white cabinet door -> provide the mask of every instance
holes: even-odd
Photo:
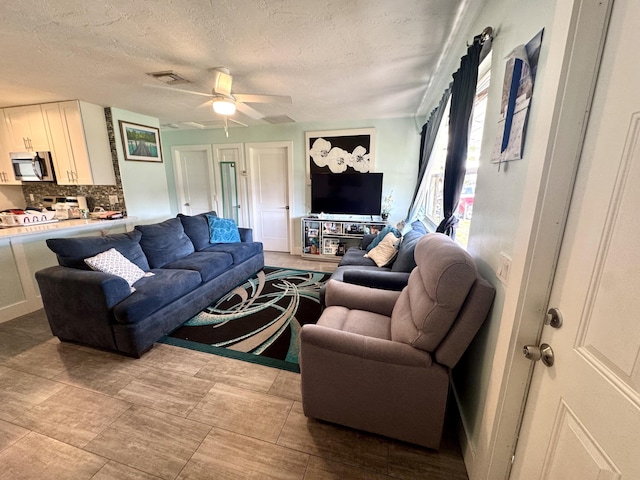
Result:
[[[9,133],[9,138],[10,142],[9,147],[11,151],[23,152],[26,151],[50,151],[48,135],[44,119],[40,105],[32,105],[28,106],[5,108],[4,113]]]
[[[56,180],[59,185],[76,185],[75,166],[67,128],[63,121],[58,103],[42,104],[42,111],[51,136],[51,146],[52,158],[54,165],[54,169],[56,176]]]
[[[15,179],[11,160],[9,154],[9,137],[6,126],[5,121],[0,121],[0,185],[21,185],[22,182]],[[4,120],[1,117],[0,120]]]
[[[82,185],[115,185],[114,171],[103,108],[99,106],[77,101],[68,101],[42,105],[42,109],[51,134],[52,152],[58,184],[63,185],[77,184]]]

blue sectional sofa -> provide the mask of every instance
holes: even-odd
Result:
[[[136,357],[149,350],[158,339],[175,329],[210,304],[220,298],[264,267],[263,243],[252,241],[252,230],[238,228],[239,241],[228,243],[210,243],[214,231],[209,227],[216,212],[193,216],[181,215],[157,224],[139,225],[131,232],[97,237],[64,238],[47,240],[48,247],[56,253],[59,265],[35,272],[51,331],[61,340],[79,343]],[[118,275],[90,269],[84,260],[113,249],[124,257],[126,265],[146,276],[132,283]]]
[[[389,264],[380,267],[371,259],[364,256],[371,242],[382,237],[386,234],[386,230],[376,234],[365,235],[359,247],[352,247],[347,250],[330,279],[363,286],[382,289],[399,291],[406,286],[411,272],[416,266],[414,255],[414,250],[418,240],[428,233],[426,227],[419,219],[411,223],[411,227],[401,238],[397,254]],[[320,295],[321,306],[325,307],[324,298],[326,284],[321,288]]]

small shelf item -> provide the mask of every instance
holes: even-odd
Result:
[[[359,246],[364,234],[378,234],[387,223],[381,221],[374,221],[334,220],[330,221],[309,217],[302,219],[302,256],[310,259],[339,262],[342,256],[349,248]]]

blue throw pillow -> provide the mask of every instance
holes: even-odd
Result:
[[[210,243],[214,244],[223,243],[235,243],[241,241],[238,227],[233,219],[226,219],[211,215],[206,215],[209,223],[210,239]]]
[[[377,246],[384,238],[388,233],[393,233],[397,238],[401,238],[401,234],[398,229],[392,226],[388,225],[389,226],[385,226],[367,247],[366,249],[367,253]]]

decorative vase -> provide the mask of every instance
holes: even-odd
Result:
[[[388,217],[389,217],[389,213],[382,213],[381,216],[382,220],[387,221]]]

